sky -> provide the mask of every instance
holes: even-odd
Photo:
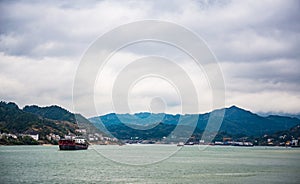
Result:
[[[204,40],[216,58],[224,79],[225,93],[225,107],[235,105],[255,112],[290,113],[300,113],[300,107],[300,12],[300,1],[287,0],[235,1],[197,1],[193,0],[181,1],[103,1],[0,1],[0,96],[2,101],[15,101],[21,108],[25,105],[34,104],[45,106],[57,104],[74,112],[73,97],[73,86],[76,72],[84,54],[95,40],[118,26],[136,21],[155,20],[171,22],[187,28]],[[95,106],[98,114],[104,114],[115,111],[120,112],[112,104],[112,94],[117,77],[131,62],[150,55],[161,56],[173,61],[185,71],[184,75],[188,74],[197,91],[199,104],[199,109],[187,111],[183,113],[201,113],[210,111],[212,107],[211,86],[208,82],[204,71],[194,66],[193,61],[177,49],[164,44],[143,42],[125,48],[116,53],[102,69],[95,80],[94,91]],[[175,85],[162,78],[149,76],[135,82],[128,95],[130,112],[151,111],[155,112],[163,111],[174,114],[182,112],[181,96]],[[81,103],[80,113],[88,117],[97,115],[88,107]],[[135,71],[142,71],[150,66],[133,66]],[[167,72],[181,80],[184,74],[172,74],[172,68]],[[144,31],[142,27],[136,31]]]

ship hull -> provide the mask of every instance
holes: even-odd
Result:
[[[88,145],[59,145],[59,149],[62,150],[84,150],[88,149]]]
[[[62,150],[84,150],[88,149],[88,144],[84,143],[77,143],[73,140],[60,140],[59,143],[59,149]]]

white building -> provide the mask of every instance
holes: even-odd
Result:
[[[292,145],[297,146],[298,146],[298,140],[294,139],[292,141]]]
[[[39,134],[35,134],[37,135],[27,135],[33,138],[34,140],[38,141],[39,139]]]

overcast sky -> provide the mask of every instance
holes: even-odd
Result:
[[[274,0],[240,1],[119,1],[0,1],[0,94],[1,100],[15,102],[21,107],[27,104],[37,104],[43,106],[56,104],[73,111],[72,93],[74,77],[82,56],[95,39],[114,28],[123,24],[147,19],[151,19],[174,22],[185,27],[194,32],[202,38],[217,58],[224,76],[226,92],[225,106],[236,105],[254,112],[271,112],[300,113],[300,105],[300,1],[285,0],[279,1]],[[173,59],[186,70],[194,81],[199,81],[199,91],[201,106],[198,112],[206,112],[211,110],[211,99],[209,85],[204,80],[201,71],[197,71],[189,62],[174,49],[145,42],[143,46],[138,44],[128,49],[124,49],[114,56],[103,72],[102,82],[95,83],[95,103],[99,114],[105,114],[113,111],[110,98],[112,85],[123,65],[127,64],[131,61],[147,55],[162,55]],[[129,97],[134,112],[149,110],[149,105],[155,109],[172,113],[180,113],[180,97],[168,82],[151,77],[137,83]],[[94,116],[89,109],[83,107],[81,113],[87,116]]]

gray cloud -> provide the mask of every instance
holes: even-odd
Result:
[[[72,87],[74,75],[82,54],[96,38],[118,25],[144,19],[155,19],[169,21],[185,26],[193,31],[205,40],[218,59],[224,73],[227,97],[227,105],[235,104],[256,111],[298,112],[300,108],[300,98],[299,94],[300,78],[300,56],[299,52],[300,44],[300,2],[295,0],[285,1],[176,1],[155,1],[94,1],[88,3],[84,1],[0,1],[0,94],[2,99],[15,101],[22,105],[34,103],[43,105],[56,104],[72,109]],[[192,76],[197,79],[197,72],[190,66],[185,64],[190,62],[174,49],[168,49],[164,46],[160,47],[149,47],[142,44],[127,50],[119,56],[129,59],[148,54],[166,55],[177,61],[189,69]],[[111,111],[106,89],[99,98],[106,102],[106,108],[99,110],[103,113]],[[119,68],[118,64],[114,64],[106,68],[112,76]],[[138,99],[133,99],[137,104],[140,99],[146,99],[147,95],[140,93]],[[202,94],[209,99],[209,91]],[[106,86],[113,82],[108,77]],[[175,106],[177,101],[168,100]],[[87,115],[89,110],[85,109],[83,113]],[[162,90],[163,96],[168,94]],[[136,29],[142,32],[142,27]],[[174,107],[174,113],[179,109]],[[272,103],[265,102],[272,99]]]

